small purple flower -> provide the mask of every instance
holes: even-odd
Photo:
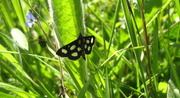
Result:
[[[26,18],[27,22],[25,24],[26,27],[30,27],[31,28],[35,23],[35,21],[38,21],[36,19],[31,12],[29,12],[26,14]]]

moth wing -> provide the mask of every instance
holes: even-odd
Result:
[[[62,47],[56,52],[57,55],[61,57],[67,57],[71,60],[75,60],[79,59],[82,54],[82,51],[81,44],[79,44],[79,40],[81,43],[81,39],[79,37],[78,39],[70,43],[69,44]]]
[[[90,54],[92,50],[93,44],[94,46],[95,38],[94,36],[86,36],[82,38],[86,39],[85,40],[84,44],[84,48],[85,54]]]

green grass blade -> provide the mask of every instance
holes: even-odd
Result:
[[[23,91],[23,90],[12,85],[7,84],[2,82],[0,82],[0,88],[6,89],[7,90],[13,92],[21,97],[26,98],[30,98],[28,97],[34,98],[38,96],[35,94],[30,93]],[[9,98],[9,97],[8,96],[8,98]]]
[[[24,32],[25,31],[26,33],[27,29],[25,26],[25,17],[23,11],[23,9],[21,5],[21,0],[11,0],[13,8],[14,8],[16,14],[21,26],[22,26]]]

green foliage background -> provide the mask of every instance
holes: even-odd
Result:
[[[90,98],[134,98],[138,97],[155,98],[180,98],[180,80],[180,54],[179,50],[180,46],[179,42],[180,24],[180,9],[179,0],[96,0],[15,0],[0,0],[0,82],[0,95],[5,98],[18,97],[29,98],[44,97],[60,97],[81,98],[85,97]],[[55,54],[58,49],[76,39],[81,32],[85,36],[92,35],[96,37],[96,42],[90,55],[86,55],[87,60],[81,59],[74,61],[59,57]],[[26,14],[30,10],[34,13],[37,19],[36,24],[31,28],[25,27],[26,19]],[[42,36],[47,43],[47,47],[40,47],[38,36]]]

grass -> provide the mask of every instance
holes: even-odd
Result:
[[[179,60],[180,56],[179,51],[180,46],[179,44],[180,8],[178,0],[162,0],[157,2],[153,0],[139,0],[135,1],[119,0],[84,0],[83,2],[80,0],[43,0],[39,1],[23,0],[11,0],[13,1],[0,0],[0,69],[0,96],[11,98],[12,97],[30,97],[34,98],[39,97],[46,97],[51,98],[55,97],[88,98],[134,98],[138,97],[155,98],[176,98],[180,97],[179,91],[180,87],[179,78],[180,78],[179,67],[180,63]],[[96,39],[93,49],[90,55],[86,55],[86,61],[82,57],[79,59],[74,61],[67,58],[58,57],[55,53],[61,47],[77,39],[80,33],[87,36],[93,35]],[[25,26],[26,21],[26,13],[30,11],[30,9],[37,20],[31,29]],[[39,36],[41,36],[47,43],[46,47],[41,47],[39,44]]]

